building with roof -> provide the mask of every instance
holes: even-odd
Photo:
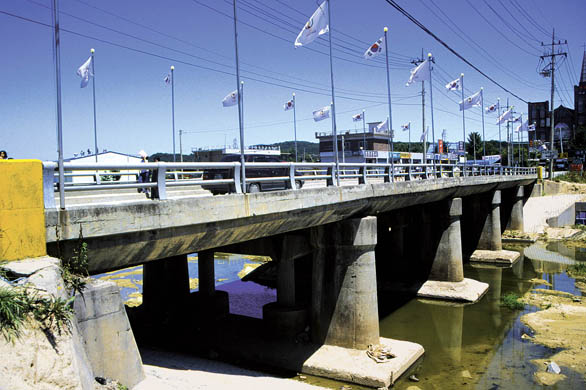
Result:
[[[113,181],[130,182],[136,182],[139,170],[99,170],[97,174],[86,171],[74,171],[66,175],[66,182],[74,184],[94,183],[98,180],[101,182]],[[137,155],[131,155],[123,153],[111,151],[106,151],[96,154],[91,154],[90,150],[88,154],[84,153],[77,154],[72,158],[64,159],[65,162],[70,162],[78,164],[95,163],[95,162],[107,164],[135,164],[141,162],[141,158]]]

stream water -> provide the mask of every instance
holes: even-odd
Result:
[[[380,332],[382,337],[413,341],[425,346],[425,355],[411,371],[419,380],[416,384],[404,377],[395,384],[395,389],[405,390],[414,385],[422,389],[471,389],[502,390],[541,389],[545,387],[536,382],[533,375],[536,369],[530,360],[552,356],[555,351],[535,344],[521,336],[532,333],[520,320],[521,315],[538,309],[528,306],[523,310],[513,310],[501,305],[501,297],[509,292],[521,296],[532,288],[554,289],[581,295],[574,282],[565,272],[568,266],[579,262],[586,262],[586,249],[567,247],[560,243],[547,244],[538,243],[528,246],[506,248],[525,253],[513,267],[507,268],[465,265],[465,277],[489,283],[490,289],[480,302],[471,305],[453,304],[407,297],[403,300],[379,296],[379,303],[389,301],[395,305],[380,304]],[[263,304],[276,300],[276,291],[252,282],[241,282],[242,269],[256,267],[263,260],[250,256],[218,254],[215,260],[216,288],[230,292],[230,313],[261,318]],[[139,303],[142,283],[142,266],[95,276],[112,280],[120,285],[123,300]],[[547,388],[557,390],[586,389],[584,378],[567,367],[561,366],[562,372],[567,378]],[[197,256],[190,256],[188,260],[192,290],[197,290]],[[309,377],[308,381],[317,385],[339,389],[343,383]],[[554,286],[538,285],[530,279],[544,279]],[[362,388],[352,384],[353,390]]]

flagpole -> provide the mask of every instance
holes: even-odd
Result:
[[[433,161],[434,177],[436,173],[435,160],[435,143],[434,120],[433,102],[433,98],[432,73],[432,69],[431,62],[433,62],[432,54],[428,52],[428,59],[430,62],[429,66],[430,86],[430,104],[431,114],[432,134],[433,156]]]
[[[337,186],[340,186],[339,166],[338,153],[337,131],[336,127],[335,108],[335,102],[334,79],[333,73],[332,50],[332,39],[331,39],[333,30],[331,22],[331,1],[327,0],[328,10],[328,20],[329,32],[328,36],[329,40],[329,55],[330,67],[331,89],[331,94],[332,102],[331,100],[332,122],[332,129],[334,144],[334,154],[336,173],[336,182]]]
[[[92,69],[92,80],[93,102],[93,110],[94,130],[95,152],[95,159],[97,163],[98,161],[98,149],[97,138],[96,113],[95,90],[95,57],[94,55],[95,51],[93,48],[91,50],[90,49],[92,61],[91,59]]]
[[[508,122],[511,124],[510,134],[511,144],[511,153],[513,165],[513,167],[515,163],[514,160],[515,157],[514,152],[514,123],[513,121],[515,112],[514,111],[511,106],[511,117]]]
[[[518,143],[519,161],[519,165],[520,167],[522,163],[521,146],[521,128],[519,128],[518,133]],[[519,126],[522,126],[522,115],[520,116],[521,120],[521,125]]]
[[[498,119],[499,133],[499,153],[501,165],[502,165],[502,151],[501,130],[501,125],[500,120],[499,120]],[[497,102],[498,118],[500,119],[500,102],[500,98],[497,98]]]
[[[55,68],[56,86],[57,120],[57,145],[58,159],[59,181],[59,195],[60,207],[63,211],[65,208],[65,204],[64,181],[65,183],[63,160],[63,148],[62,125],[61,89],[60,57],[60,30],[58,4],[58,0],[52,0],[52,6],[54,26],[54,50]]]
[[[293,98],[293,104],[294,124],[294,128],[295,148],[295,162],[298,162],[298,148],[297,144],[296,125],[296,97],[295,93],[292,94]]]
[[[171,72],[171,76],[172,96],[172,132],[173,152],[173,162],[177,161],[176,160],[175,143],[175,128],[174,107],[174,66],[170,67]]]
[[[511,153],[509,152],[511,147],[511,143],[509,129],[509,123],[507,119],[507,141],[508,139],[507,152],[508,156],[507,157],[508,162],[507,160],[509,166],[512,166],[511,159]],[[507,97],[506,111],[505,112],[509,110],[509,98]]]
[[[410,154],[411,152],[411,131],[410,124],[411,122],[408,123],[409,127],[409,139],[408,150]],[[410,158],[411,160],[411,157]]]
[[[391,177],[394,183],[394,138],[392,122],[392,115],[390,87],[389,65],[388,56],[388,27],[384,27],[385,54],[386,56],[386,64],[387,84],[388,100],[389,120],[388,118],[389,132],[390,137],[389,139],[391,152],[391,168],[392,172]]]
[[[243,104],[242,99],[243,89],[243,85],[241,86],[239,70],[238,44],[237,33],[237,23],[236,0],[233,0],[234,26],[235,55],[237,83],[238,107],[239,120],[240,142],[241,171],[242,188],[242,192],[246,194],[246,179],[245,168],[244,145],[243,111]]]
[[[482,86],[480,90],[481,96],[481,105],[482,109],[481,110],[482,118],[482,122],[483,140],[483,157],[486,156],[485,137],[485,130],[484,111],[484,102],[483,93],[483,89]]]
[[[463,130],[463,138],[464,158],[466,155],[466,151],[465,147],[466,143],[466,137],[465,122],[465,118],[464,99],[465,99],[464,94],[464,75],[465,74],[461,73],[460,78],[461,91],[462,99],[462,110]]]
[[[366,148],[366,138],[365,119],[365,110],[362,111],[363,130],[363,156],[365,161],[363,162],[366,162],[366,156],[365,152]]]

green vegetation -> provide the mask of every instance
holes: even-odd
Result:
[[[77,291],[81,294],[86,285],[86,279],[89,275],[88,268],[88,253],[87,244],[83,240],[83,235],[81,225],[77,246],[73,251],[74,255],[70,259],[61,258],[61,271],[64,282],[67,289],[72,292],[73,296]]]
[[[574,276],[586,277],[586,264],[584,263],[577,263],[576,265],[570,266],[568,270],[570,271],[571,275],[572,276],[576,275]]]
[[[524,309],[524,305],[523,303],[519,301],[519,297],[517,294],[513,293],[507,293],[501,297],[501,306],[504,306],[512,310],[522,310]]]
[[[583,172],[569,172],[569,173],[555,177],[553,180],[556,182],[565,181],[563,182],[580,183],[586,183],[586,177]]]
[[[69,330],[70,319],[73,314],[73,298],[66,300],[59,298],[47,298],[39,296],[37,292],[15,287],[16,288],[0,288],[0,332],[7,341],[11,341],[19,337],[22,328],[27,320],[31,315],[34,320],[39,322],[44,330],[51,330],[55,329],[60,333],[64,330]]]

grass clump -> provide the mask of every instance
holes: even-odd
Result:
[[[586,183],[586,177],[583,172],[569,172],[569,173],[555,177],[552,181],[558,182],[562,181],[566,182],[575,183]]]
[[[522,302],[519,301],[519,297],[520,298],[517,294],[513,293],[507,293],[501,297],[501,306],[504,306],[512,310],[523,310],[525,306]]]
[[[7,341],[12,341],[20,336],[22,328],[30,317],[38,322],[43,330],[56,330],[60,333],[65,330],[69,330],[70,320],[73,314],[73,299],[66,300],[61,298],[47,297],[40,296],[37,292],[15,287],[8,288],[0,287],[0,332]]]
[[[80,232],[77,244],[73,251],[73,255],[68,259],[61,257],[61,273],[66,287],[74,296],[77,291],[81,294],[86,285],[86,280],[89,276],[88,265],[88,248],[87,243],[83,241],[83,235],[81,225],[80,228]]]
[[[569,267],[569,270],[572,275],[578,275],[576,276],[586,277],[586,263],[578,263]]]

